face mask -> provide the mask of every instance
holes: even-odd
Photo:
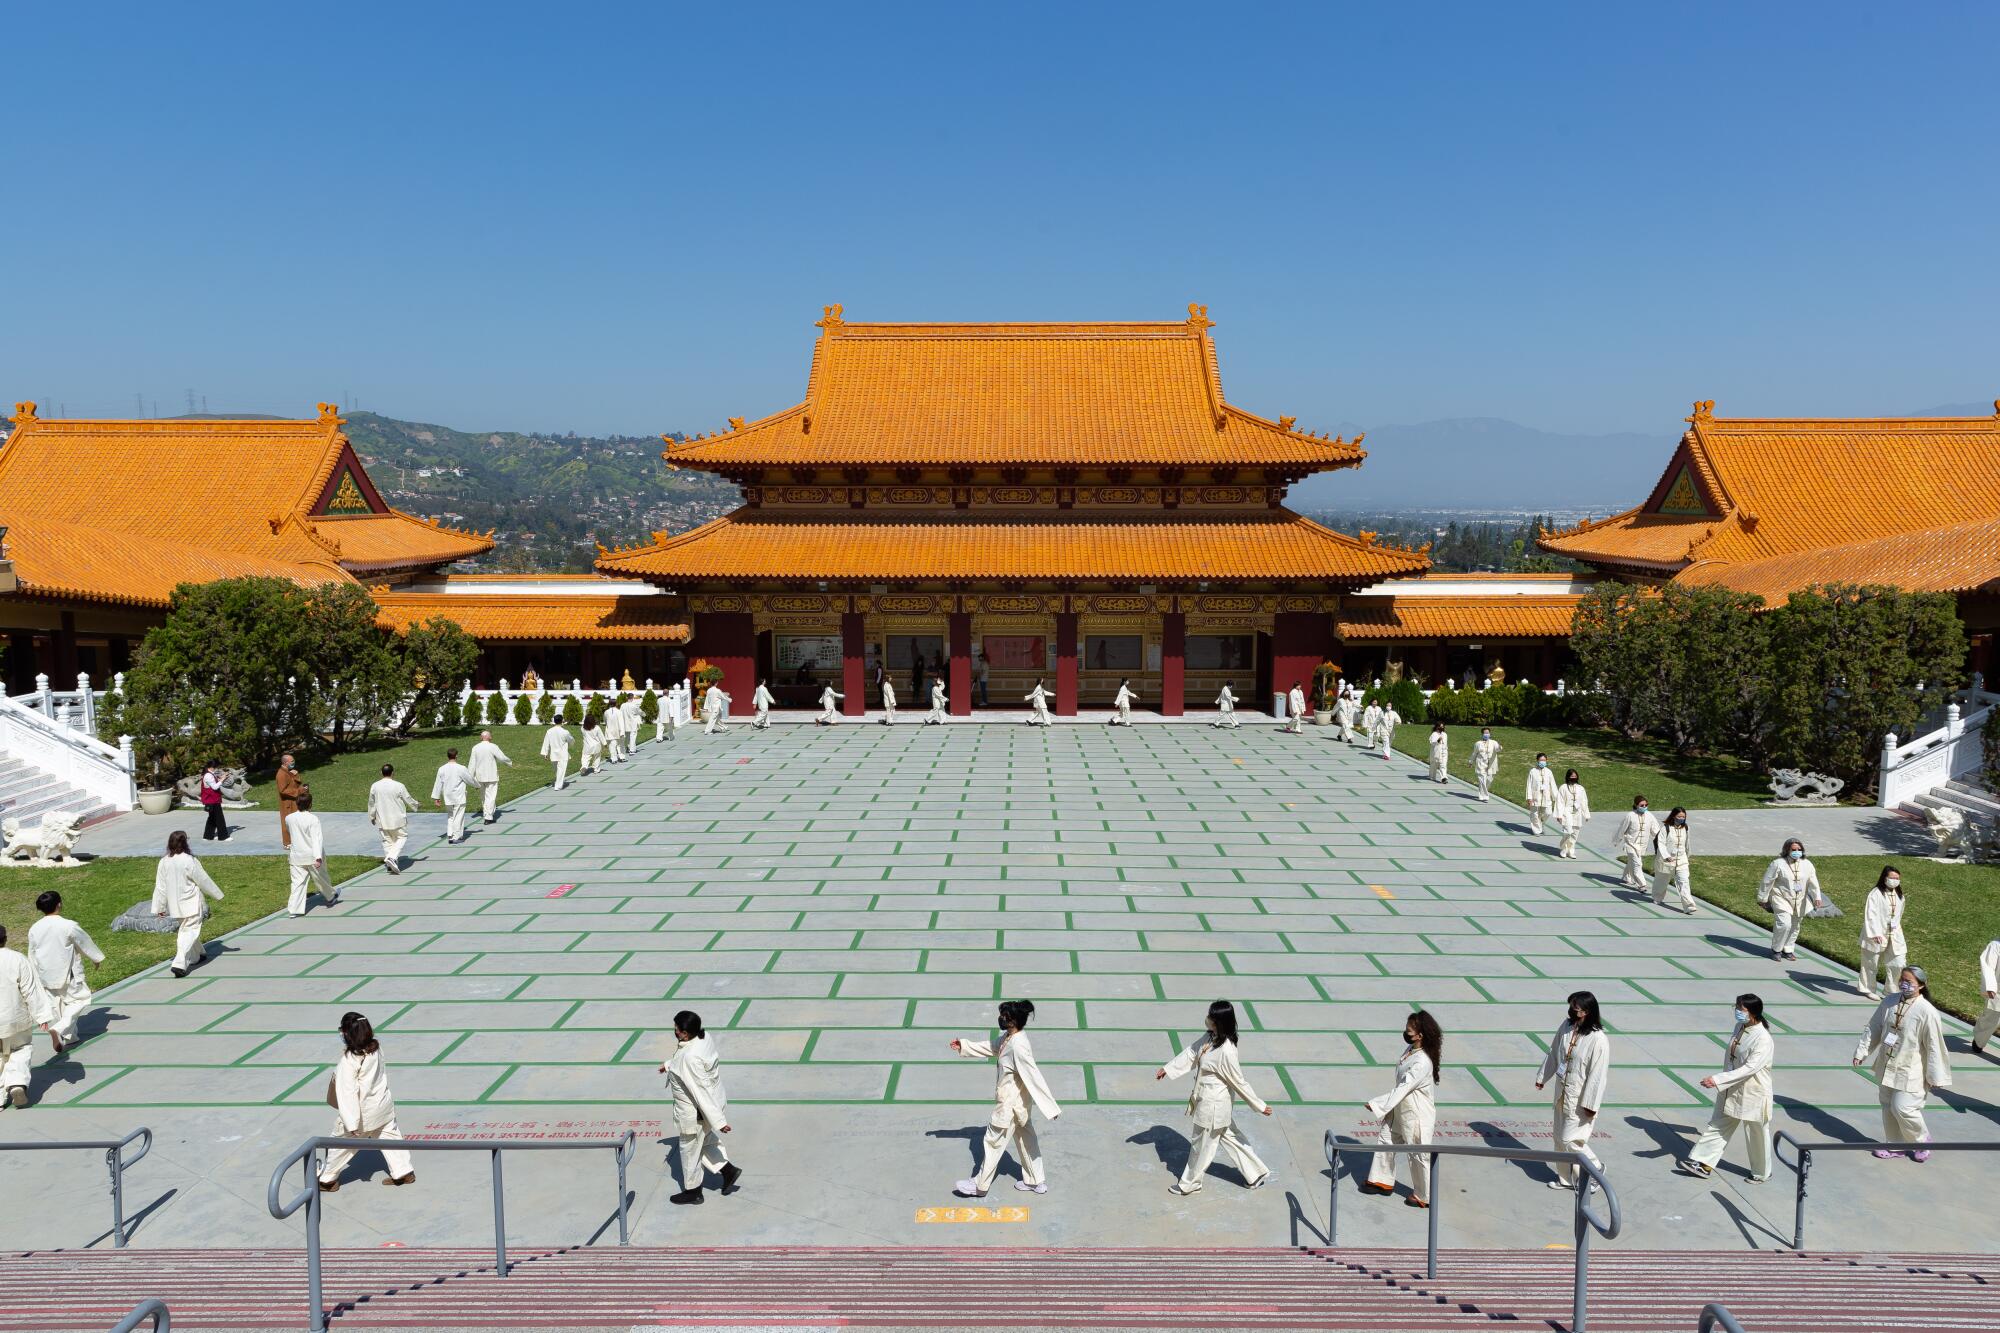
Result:
[[[1904,982],[1899,984],[1898,990],[1901,995],[1906,998],[1913,996],[1917,993],[1917,988],[1915,984],[1911,982]]]
[[[1537,760],[1537,767],[1545,770],[1548,766],[1545,760]]]
[[[1739,1008],[1734,1011],[1734,1021],[1740,1025],[1749,1022],[1749,1014],[1744,1010]]]
[[[1486,740],[1490,740],[1491,738],[1490,732],[1482,732],[1482,739]]]
[[[1793,849],[1786,854],[1790,860],[1796,861],[1803,858],[1803,853],[1801,850]]]
[[[1642,813],[1646,813],[1649,808],[1646,804],[1640,803],[1635,807],[1637,812]]]
[[[1900,888],[1900,878],[1890,878],[1885,881],[1885,888],[1893,890]]]

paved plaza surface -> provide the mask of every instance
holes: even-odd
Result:
[[[1810,1138],[1877,1137],[1876,1087],[1847,1063],[1869,1008],[1832,964],[1771,962],[1762,930],[1705,907],[1691,919],[1634,898],[1601,856],[1562,862],[1516,808],[1424,779],[1420,766],[1251,718],[1236,732],[1197,727],[795,726],[683,737],[564,790],[532,792],[464,844],[413,846],[413,869],[350,880],[342,906],[239,930],[187,981],[152,971],[106,991],[73,1057],[37,1063],[37,1108],[0,1117],[0,1139],[96,1137],[151,1125],[159,1141],[125,1186],[139,1246],[284,1244],[300,1230],[264,1209],[270,1167],[305,1136],[332,1128],[323,1096],[341,1012],[362,1009],[380,1030],[405,1134],[605,1135],[636,1128],[634,1239],[644,1243],[1268,1244],[1327,1225],[1323,1132],[1373,1140],[1363,1100],[1388,1089],[1407,1010],[1426,1006],[1446,1027],[1439,1137],[1548,1147],[1550,1112],[1533,1074],[1572,989],[1595,990],[1614,1034],[1610,1097],[1595,1144],[1623,1200],[1630,1246],[1768,1248],[1791,1230],[1791,1175],[1747,1183],[1738,1146],[1712,1182],[1670,1173],[1711,1104],[1696,1082],[1719,1066],[1737,991],[1762,993],[1778,1036],[1780,1124]],[[1815,1166],[1812,1239],[1821,1248],[1979,1250],[1996,1237],[1987,1206],[2000,1173],[1981,1156],[1939,1156],[1926,1166],[1837,1153]],[[986,1206],[1024,1209],[1016,1221],[963,1225],[950,1184],[971,1171],[991,1100],[992,1065],[954,1057],[951,1037],[989,1034],[999,997],[1032,998],[1034,1046],[1066,1114],[1041,1130],[1053,1188],[1043,1197],[1016,1193],[1011,1162]],[[1186,1086],[1153,1080],[1222,996],[1240,1007],[1245,1068],[1276,1114],[1238,1118],[1276,1173],[1272,1188],[1249,1193],[1225,1164],[1188,1200],[1166,1193],[1187,1152]],[[678,1160],[656,1069],[679,1008],[699,1010],[722,1050],[744,1189],[693,1209],[668,1206]],[[326,1206],[331,1245],[478,1243],[490,1226],[487,1160],[470,1153],[423,1155],[416,1188],[384,1191],[358,1174]],[[1569,1203],[1535,1166],[1447,1159],[1439,1188],[1447,1242],[1524,1246],[1569,1242]],[[610,1154],[521,1154],[506,1161],[511,1235],[520,1244],[600,1240],[614,1201]],[[40,1188],[43,1207],[0,1210],[0,1247],[81,1246],[109,1226],[98,1154],[10,1157],[9,1187]],[[1931,1106],[1942,1140],[1999,1138],[2000,1065],[1976,1058],[1950,1023],[1956,1086]],[[1418,1242],[1424,1216],[1341,1183],[1341,1242]]]

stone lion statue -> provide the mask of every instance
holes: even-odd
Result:
[[[4,836],[4,844],[0,846],[0,859],[11,865],[29,865],[41,868],[78,865],[82,863],[69,855],[79,836],[80,815],[56,811],[44,813],[35,829],[24,828],[21,819],[8,819],[0,823],[0,836]]]

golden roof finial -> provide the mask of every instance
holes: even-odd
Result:
[[[17,424],[25,424],[37,420],[36,412],[37,404],[33,401],[22,401],[15,404],[15,414],[12,419]],[[1995,405],[2000,408],[2000,403]]]
[[[321,402],[317,404],[318,414],[318,420],[319,424],[336,426],[343,424],[339,414],[339,409],[337,404]]]
[[[729,426],[732,431],[739,431],[743,429],[745,424],[745,418],[738,416],[732,416],[727,419]]]
[[[1715,406],[1715,400],[1698,400],[1693,405],[1693,413],[1685,420],[1698,424],[1704,424],[1713,421],[1713,410]]]
[[[1351,443],[1355,447],[1359,447],[1365,438],[1365,432],[1358,432]]]
[[[1281,430],[1291,431],[1296,423],[1296,416],[1285,416],[1281,415],[1277,420]]]
[[[830,332],[843,326],[843,304],[836,303],[823,307],[823,319],[816,322],[815,326]]]
[[[1204,305],[1191,302],[1188,306],[1188,324],[1191,329],[1197,332],[1212,327],[1214,323],[1208,316],[1208,308]]]
[[[1995,417],[2000,417],[2000,399],[1994,401]],[[32,413],[33,403],[24,405],[29,408]]]

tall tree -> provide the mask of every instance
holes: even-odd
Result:
[[[402,679],[413,693],[398,730],[403,735],[416,727],[433,725],[447,701],[455,709],[458,689],[470,676],[478,660],[478,644],[455,622],[439,614],[422,623],[411,625],[403,634],[399,648]],[[459,719],[455,714],[448,719],[454,725]]]

